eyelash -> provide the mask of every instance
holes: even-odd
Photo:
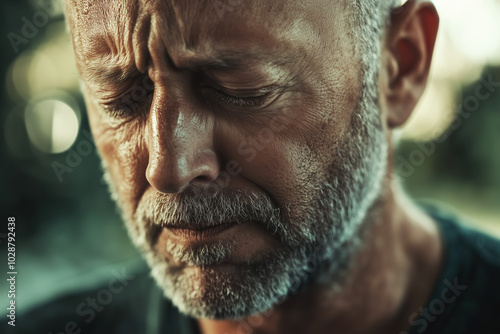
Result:
[[[214,89],[212,94],[215,99],[217,103],[230,107],[247,108],[252,108],[259,107],[263,105],[268,94],[269,93],[265,93],[261,95],[257,96],[242,97],[238,97],[231,95],[225,93],[219,90]]]
[[[113,117],[119,118],[120,117],[124,117],[136,114],[141,110],[151,105],[154,89],[154,88],[146,91],[146,95],[139,98],[134,98],[132,94],[133,90],[129,92],[123,96],[112,102],[104,105],[104,109]]]
[[[132,96],[133,90],[130,91],[125,95],[110,103],[103,105],[104,109],[113,117],[119,118],[138,114],[140,110],[151,106],[154,87],[147,92],[147,95],[141,98],[137,99]],[[257,108],[263,106],[269,94],[269,91],[263,93],[257,96],[239,97],[228,94],[218,89],[212,88],[208,88],[208,93],[206,94],[212,102],[228,108]]]

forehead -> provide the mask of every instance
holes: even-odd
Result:
[[[269,1],[219,0],[114,0],[110,1],[80,0],[66,2],[66,11],[72,30],[78,60],[86,63],[111,55],[124,64],[134,62],[130,58],[134,55],[136,64],[140,53],[149,53],[152,45],[162,48],[177,66],[186,58],[209,57],[220,54],[241,56],[245,54],[263,55],[288,51],[305,52],[313,46],[332,38],[341,30],[341,19],[347,15],[343,1],[326,0],[300,1],[279,0]]]

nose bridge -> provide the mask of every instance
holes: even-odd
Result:
[[[159,191],[167,193],[176,193],[181,192],[192,182],[208,184],[216,179],[219,173],[219,166],[213,145],[213,135],[214,119],[210,114],[204,111],[187,89],[182,89],[182,83],[176,82],[162,83],[155,93],[155,97],[148,121],[149,132],[148,139],[149,159],[146,174],[149,183]]]

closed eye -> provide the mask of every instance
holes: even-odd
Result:
[[[210,85],[201,88],[201,92],[207,102],[220,107],[230,109],[238,109],[244,111],[257,110],[265,108],[273,102],[278,97],[278,88],[275,86],[270,86],[258,89],[244,90],[231,90],[223,87]]]
[[[148,111],[152,103],[154,92],[154,85],[151,81],[147,84],[141,85],[136,85],[123,94],[108,101],[101,103],[106,112],[113,117],[124,117],[137,115],[144,110]]]
[[[249,108],[254,108],[263,106],[266,101],[266,97],[270,94],[266,93],[261,95],[240,97],[228,94],[216,89],[215,88],[211,94],[210,94],[212,99],[216,102],[222,105],[230,107]]]

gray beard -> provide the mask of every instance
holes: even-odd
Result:
[[[308,180],[319,180],[304,185],[304,193],[312,194],[312,200],[300,203],[300,214],[294,213],[287,205],[278,206],[267,194],[259,193],[245,194],[236,190],[224,189],[208,194],[202,189],[189,190],[180,194],[157,194],[153,197],[143,196],[133,217],[122,213],[130,236],[134,243],[142,252],[152,271],[152,275],[164,292],[165,296],[185,314],[197,318],[224,319],[236,319],[266,311],[313,284],[327,284],[333,292],[341,290],[355,256],[364,243],[360,233],[370,220],[365,218],[380,193],[387,162],[387,147],[376,102],[371,99],[362,99],[351,120],[352,126],[343,145],[339,146],[330,166],[328,175],[310,174]],[[154,248],[155,238],[151,233],[153,224],[161,221],[209,222],[213,223],[254,221],[262,223],[273,236],[281,242],[281,247],[239,264],[235,270],[222,272],[213,269],[209,265],[219,263],[230,255],[235,246],[231,239],[195,247],[168,243],[166,247],[175,260],[199,267],[199,271],[189,273],[173,265]],[[106,179],[119,208],[121,203],[112,180],[104,167]]]

